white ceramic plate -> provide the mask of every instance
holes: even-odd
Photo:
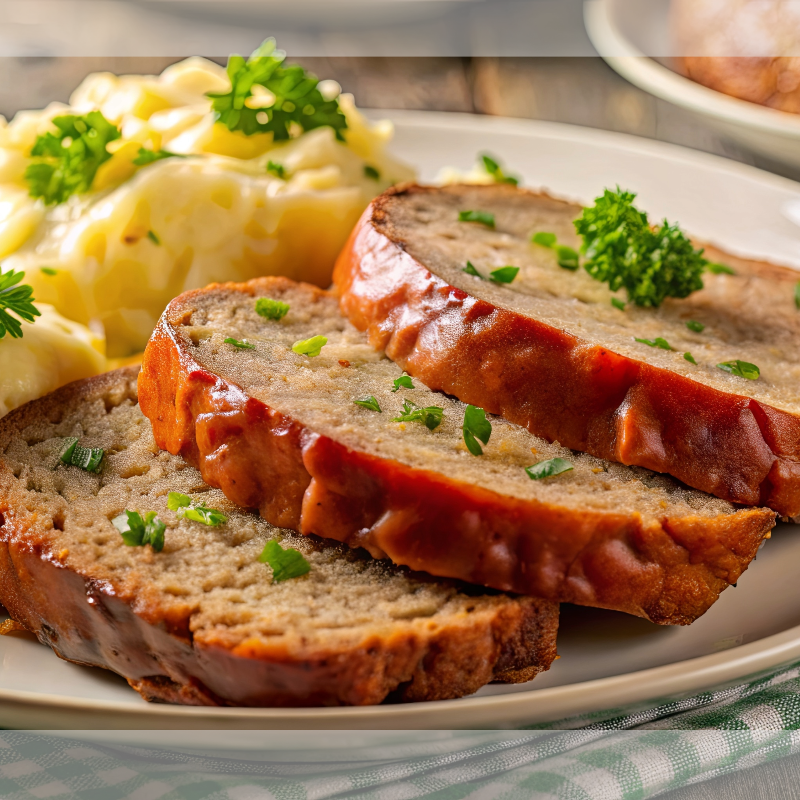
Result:
[[[358,729],[408,730],[422,729],[512,728],[624,705],[653,702],[739,681],[751,674],[800,659],[800,583],[795,575],[800,558],[799,526],[780,526],[736,588],[728,589],[717,604],[690,628],[664,628],[617,613],[565,607],[559,642],[561,657],[549,672],[527,685],[486,687],[475,696],[454,701],[360,708],[298,709],[208,709],[146,704],[115,675],[61,662],[50,651],[23,635],[0,637],[0,727],[64,729],[121,729],[99,735],[101,740],[175,746],[176,738],[168,729],[190,729],[180,740],[183,747],[294,749],[298,742],[287,730],[351,729],[348,738],[320,736],[333,747],[359,747],[376,741]],[[423,179],[432,180],[444,164],[468,169],[479,151],[490,151],[532,186],[544,186],[561,195],[588,202],[606,186],[618,184],[640,193],[641,205],[653,214],[679,220],[696,235],[747,255],[768,257],[800,267],[800,230],[782,212],[800,201],[800,185],[723,159],[635,138],[567,126],[464,115],[411,112],[380,113],[396,120],[395,153],[418,166]],[[407,742],[408,735],[397,733],[392,742]],[[224,737],[204,731],[228,730]],[[457,746],[448,737],[440,746]]]
[[[638,87],[662,99],[700,115],[722,133],[750,150],[774,162],[800,167],[800,116],[758,105],[711,90],[672,71],[649,56],[666,56],[674,51],[669,38],[668,12],[669,0],[586,0],[584,7],[584,19],[589,37],[597,50],[614,70]]]

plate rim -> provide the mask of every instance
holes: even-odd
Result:
[[[800,116],[736,98],[706,87],[672,71],[645,54],[625,36],[615,22],[614,11],[617,0],[584,0],[584,23],[590,40],[600,55],[617,73],[639,88],[661,99],[721,121],[792,138],[800,138]]]
[[[0,716],[13,709],[48,710],[63,717],[80,711],[91,717],[111,717],[90,730],[155,727],[220,729],[237,728],[338,730],[505,728],[508,722],[531,726],[652,701],[690,695],[706,689],[745,682],[750,677],[800,660],[800,625],[727,650],[646,669],[597,679],[541,689],[535,686],[502,694],[409,704],[324,708],[233,708],[191,707],[86,698],[0,688]],[[725,173],[781,191],[799,192],[798,182],[723,157],[629,134],[594,129],[570,124],[475,115],[459,112],[365,109],[367,116],[389,118],[400,125],[420,129],[462,130],[467,123],[474,130],[587,143],[664,160],[675,160],[710,171]],[[74,724],[62,724],[61,730],[77,729]]]
[[[505,727],[491,723],[491,719],[517,720],[532,725],[556,722],[572,716],[587,717],[597,712],[658,700],[665,702],[711,688],[721,688],[745,682],[750,677],[800,660],[800,629],[798,625],[767,637],[720,652],[642,670],[572,684],[487,696],[393,705],[310,708],[285,708],[199,707],[148,703],[143,700],[140,704],[0,689],[0,710],[9,705],[23,705],[29,708],[46,708],[66,713],[77,711],[111,714],[133,721],[153,722],[153,726],[173,720],[193,728],[202,723],[228,726],[232,723],[259,722],[263,729],[299,729],[332,730],[395,729],[468,729]],[[466,718],[483,720],[480,724],[466,724]],[[429,725],[429,717],[435,718],[436,726]],[[109,725],[107,729],[118,729],[120,725]]]

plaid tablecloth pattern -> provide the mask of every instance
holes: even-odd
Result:
[[[330,763],[310,757],[303,763],[283,763],[279,760],[242,760],[131,747],[103,746],[66,738],[19,731],[0,731],[0,799],[11,800],[54,798],[69,800],[324,800],[331,798],[357,798],[365,800],[412,800],[416,798],[454,800],[644,800],[676,788],[800,752],[800,664],[733,687],[630,712],[618,709],[519,732],[449,752],[397,759],[390,748],[371,760]]]

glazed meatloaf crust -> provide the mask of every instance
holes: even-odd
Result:
[[[71,385],[11,413],[0,422],[0,601],[12,616],[64,659],[117,671],[148,699],[187,704],[263,706],[315,706],[443,699],[470,694],[491,680],[522,682],[548,668],[554,658],[558,606],[531,598],[517,598],[420,576],[347,548],[274,528],[256,515],[238,509],[180,458],[159,450],[136,401],[136,368],[129,368]],[[125,509],[156,513],[166,527],[163,550],[155,552],[150,545],[127,547],[111,521]],[[274,583],[271,568],[257,559],[268,541],[301,551],[311,566],[307,575]],[[228,522],[213,528],[178,516],[167,508],[168,492],[178,491],[225,513]],[[63,436],[78,437],[82,445],[106,449],[99,475],[57,463]]]
[[[572,223],[581,213],[581,207],[506,185],[472,186],[456,185],[444,187],[406,186],[380,196],[368,208],[336,264],[335,279],[344,312],[358,329],[368,331],[371,343],[424,383],[524,426],[543,438],[608,459],[673,475],[684,483],[736,503],[768,506],[785,516],[800,515],[800,318],[793,297],[799,274],[790,269],[740,260],[710,250],[707,255],[732,267],[737,274],[704,274],[705,288],[682,300],[667,299],[658,310],[627,305],[623,312],[611,304],[612,291],[581,269],[573,271],[559,267],[554,251],[531,242],[533,232],[550,232],[572,248],[580,245]],[[500,285],[463,272],[468,259],[482,275],[505,264],[520,267],[513,283]],[[716,365],[737,359],[758,365],[762,373],[756,381],[725,372]],[[495,227],[459,221],[460,209],[494,213]],[[660,336],[673,350],[646,345]],[[700,333],[686,326],[691,320],[705,326]],[[688,351],[697,363],[683,358]]]
[[[741,509],[650,472],[606,462],[553,445],[504,420],[492,419],[491,437],[480,455],[471,455],[463,439],[464,405],[415,381],[411,387],[398,366],[372,349],[366,337],[341,317],[336,296],[309,286],[274,277],[239,284],[226,284],[184,294],[169,304],[146,350],[139,385],[141,407],[152,423],[158,445],[198,466],[205,479],[241,506],[257,508],[270,523],[367,548],[373,555],[434,574],[541,597],[627,611],[661,623],[689,623],[706,610],[728,584],[736,582],[774,523],[774,514],[766,509]],[[569,460],[572,470],[539,480],[529,478],[525,468],[555,458]],[[288,305],[287,315],[269,320],[256,312],[262,297]],[[295,352],[314,336],[328,341],[315,356]],[[413,409],[439,408],[442,421],[419,414],[413,419]],[[412,419],[400,420],[406,407]]]

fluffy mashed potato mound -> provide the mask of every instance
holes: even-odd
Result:
[[[242,134],[216,121],[207,92],[228,92],[230,85],[224,68],[203,59],[191,58],[167,68],[160,76],[116,76],[106,73],[90,75],[72,95],[69,105],[53,104],[41,111],[22,112],[0,130],[0,256],[3,269],[23,270],[38,302],[51,303],[61,314],[84,325],[96,320],[105,331],[109,356],[119,357],[143,349],[163,308],[178,293],[216,281],[243,281],[259,275],[279,274],[325,286],[329,284],[334,260],[368,201],[394,183],[414,178],[413,171],[385,152],[393,131],[390,122],[370,123],[357,111],[350,95],[340,95],[339,102],[348,124],[341,142],[329,126],[297,133],[290,140],[274,142],[271,133]],[[96,109],[121,130],[121,137],[107,145],[112,157],[100,166],[88,194],[76,195],[60,205],[47,206],[29,196],[24,174],[36,138],[53,129],[52,118],[64,114],[85,114]],[[141,167],[133,163],[141,147],[178,154]],[[336,97],[338,85],[323,80],[319,90]]]
[[[69,382],[100,373],[106,369],[103,339],[93,333],[86,327],[64,318],[51,305],[37,304],[41,314],[34,323],[22,322],[23,337],[16,339],[7,336],[0,340],[0,417],[20,405],[45,394]]]

